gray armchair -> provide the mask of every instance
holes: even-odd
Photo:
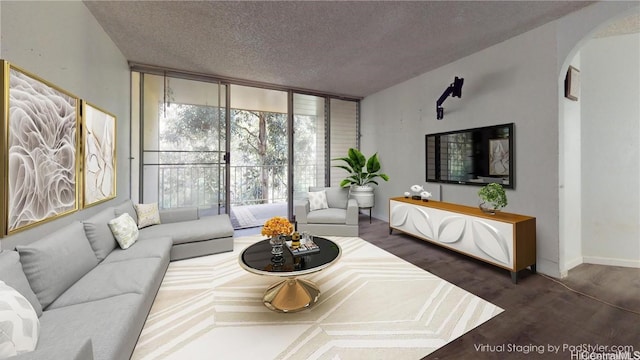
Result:
[[[349,189],[337,187],[310,188],[309,192],[325,191],[327,208],[311,210],[311,205],[309,199],[296,201],[294,212],[297,224],[297,230],[301,232],[305,231],[318,236],[326,235],[341,236],[358,236],[358,223],[359,211],[356,199],[349,199]]]

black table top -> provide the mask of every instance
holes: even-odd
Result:
[[[341,254],[341,248],[337,244],[330,240],[317,236],[312,239],[320,248],[319,252],[293,256],[285,244],[283,254],[284,262],[280,263],[276,263],[272,262],[271,246],[268,239],[260,241],[247,247],[240,255],[239,260],[240,265],[246,270],[250,272],[263,275],[282,276],[295,276],[307,274],[322,270],[338,260]]]

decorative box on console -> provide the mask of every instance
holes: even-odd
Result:
[[[517,283],[518,271],[530,267],[532,271],[536,272],[536,218],[522,215],[500,212],[494,215],[485,214],[479,208],[436,201],[425,202],[402,197],[390,198],[389,207],[390,223],[390,234],[394,229],[410,235],[506,269],[511,272],[513,282]]]

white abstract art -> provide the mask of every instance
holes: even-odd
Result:
[[[116,197],[115,175],[115,125],[116,117],[86,102],[84,102],[84,110],[83,114],[84,124],[84,203],[85,207]]]
[[[9,74],[9,96],[7,178],[8,184],[7,229],[9,233],[25,227],[78,209],[77,184],[77,154],[78,148],[77,125],[77,111],[78,99],[39,80],[23,72],[11,67]]]
[[[510,154],[509,143],[509,139],[491,139],[490,142],[490,166],[489,171],[490,175],[509,175],[509,158]]]

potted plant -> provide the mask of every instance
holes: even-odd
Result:
[[[497,211],[504,207],[508,205],[506,194],[502,185],[497,183],[491,183],[484,186],[478,191],[478,195],[481,201],[479,206],[482,211],[486,213],[493,214]]]
[[[377,178],[381,178],[385,181],[389,181],[389,176],[380,172],[381,166],[378,157],[376,153],[367,159],[358,149],[350,148],[347,157],[338,158],[332,160],[345,162],[341,165],[335,165],[335,167],[342,168],[348,172],[349,176],[341,181],[340,187],[350,187],[350,195],[358,201],[358,206],[362,208],[369,208],[373,207],[374,201],[373,188],[371,184],[378,185]]]

